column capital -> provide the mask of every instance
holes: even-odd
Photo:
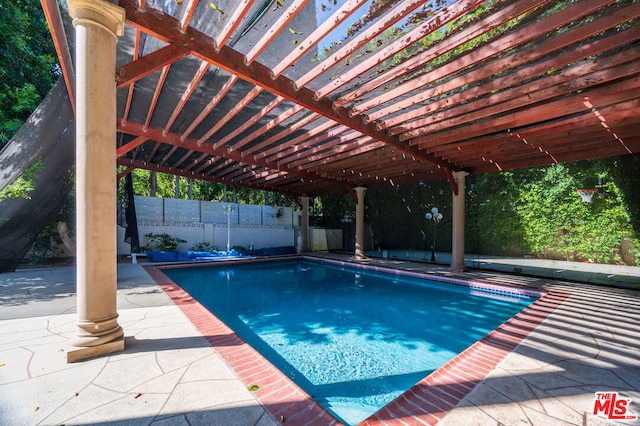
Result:
[[[470,175],[470,173],[465,171],[455,171],[457,172],[452,172],[452,174],[454,178],[454,180],[458,181],[458,178],[465,178],[465,177]]]
[[[103,0],[67,0],[69,13],[73,20],[74,27],[78,22],[87,21],[100,25],[111,32],[116,36],[122,36],[124,33],[125,9],[107,1]]]

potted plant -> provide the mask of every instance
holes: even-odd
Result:
[[[170,261],[177,260],[177,245],[187,241],[176,237],[173,237],[166,233],[159,234],[149,233],[144,235],[148,241],[146,248],[151,249],[148,254],[149,260],[154,261]]]

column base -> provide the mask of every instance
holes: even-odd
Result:
[[[67,351],[67,363],[72,363],[85,360],[99,356],[105,355],[117,352],[123,352],[125,347],[124,340],[124,336],[121,337],[113,341],[95,346],[85,347],[73,347]]]
[[[450,265],[450,269],[457,272],[467,272],[468,270],[468,268],[464,265]]]

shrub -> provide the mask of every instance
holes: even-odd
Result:
[[[199,242],[192,246],[190,250],[193,251],[205,252],[217,251],[217,248],[212,247],[212,244],[208,242]]]
[[[154,249],[158,251],[166,251],[171,252],[176,250],[178,244],[186,242],[187,241],[176,237],[173,237],[166,233],[160,234],[149,233],[144,235],[148,240],[148,244],[144,247],[145,251],[153,250]]]

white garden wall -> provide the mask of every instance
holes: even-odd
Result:
[[[165,233],[188,241],[177,246],[179,251],[189,251],[196,243],[207,242],[219,250],[227,250],[227,245],[259,248],[296,245],[295,230],[300,225],[300,212],[294,212],[290,207],[280,207],[199,201],[135,196],[136,212],[141,246],[147,245],[147,241],[144,235],[149,233],[160,234]],[[130,253],[130,245],[124,242],[124,228],[118,227],[118,255],[126,255]]]

